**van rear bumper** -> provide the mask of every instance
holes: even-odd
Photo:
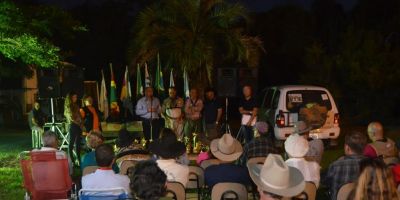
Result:
[[[315,139],[335,139],[339,137],[340,133],[340,127],[334,127],[330,128],[324,129],[319,129],[311,130],[310,133],[310,137],[314,138]],[[294,132],[294,128],[292,127],[286,127],[282,128],[274,127],[274,129],[275,137],[280,140],[286,140],[287,137]]]

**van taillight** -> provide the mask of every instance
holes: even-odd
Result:
[[[285,117],[283,113],[282,112],[278,112],[280,113],[276,116],[276,125],[281,128],[282,127],[286,126],[285,125]]]
[[[337,112],[334,116],[334,124],[339,124],[339,115]]]

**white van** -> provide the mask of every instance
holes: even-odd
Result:
[[[328,90],[322,87],[299,85],[286,85],[284,86],[276,86],[267,88],[263,91],[264,95],[260,109],[260,118],[266,120],[271,127],[273,127],[273,132],[276,139],[285,140],[290,134],[294,132],[294,124],[298,121],[300,109],[305,107],[308,104],[317,104],[326,107],[327,111],[328,111],[326,120],[324,124],[310,131],[310,135],[312,138],[325,139],[337,139],[340,133],[339,120],[339,113],[334,100],[332,96]]]

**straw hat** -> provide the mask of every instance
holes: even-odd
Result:
[[[301,172],[297,169],[293,167],[287,166],[280,155],[276,154],[269,154],[266,160],[263,165],[254,163],[248,163],[249,174],[254,182],[261,190],[274,194],[285,197],[291,197],[295,196],[299,194],[303,191],[305,187],[305,183],[304,178]]]
[[[286,140],[284,144],[285,150],[288,154],[291,157],[296,158],[300,158],[304,157],[307,153],[309,149],[309,144],[307,140],[304,137],[297,134],[291,134]]]
[[[293,134],[302,134],[310,131],[311,130],[311,126],[310,128],[304,121],[298,121],[294,126],[294,130]]]
[[[243,151],[242,144],[241,146],[240,142],[233,138],[231,134],[227,133],[228,134],[224,134],[221,138],[213,140],[210,145],[210,148],[213,155],[220,160],[228,162],[231,162],[237,160],[241,155]]]

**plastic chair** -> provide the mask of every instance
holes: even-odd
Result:
[[[71,190],[73,185],[71,179],[69,175],[69,170],[68,161],[66,157],[67,156],[61,157],[57,155],[60,152],[54,151],[33,151],[29,152],[23,152],[20,155],[20,163],[23,176],[24,187],[28,192],[33,200],[38,199],[42,200],[51,199],[64,199],[68,198],[68,194]],[[71,197],[73,197],[75,193],[71,192]],[[31,155],[27,158],[28,153]]]
[[[254,158],[250,158],[247,162],[247,164],[264,164],[264,163],[266,159],[266,157],[252,157]]]
[[[208,159],[210,160],[206,160],[202,161],[200,166],[202,166],[200,167],[204,169],[202,170],[204,170],[208,167],[212,165],[217,165],[221,163],[221,161],[217,159]]]
[[[337,194],[337,200],[347,200],[350,194],[355,188],[355,184],[353,183],[349,183],[342,185],[339,190]]]
[[[248,198],[248,192],[246,188],[243,184],[237,183],[231,183],[225,182],[227,183],[219,183],[213,186],[211,194],[212,200],[235,199],[238,200],[247,200]]]
[[[120,200],[129,198],[128,193],[124,188],[111,188],[109,189],[81,189],[79,192],[79,199],[82,200],[114,200],[116,199]]]
[[[201,190],[204,185],[204,171],[201,167],[193,166],[189,166],[189,181],[186,187],[188,189],[197,189],[198,195],[198,199],[200,200],[201,198]]]
[[[88,166],[84,168],[82,172],[82,176],[84,176],[88,174],[94,173],[99,167],[97,166]]]
[[[186,199],[186,195],[185,188],[180,182],[167,182],[167,197],[171,195],[168,194],[172,194],[173,197],[172,198],[176,200],[184,200]]]
[[[134,167],[139,161],[135,160],[123,160],[120,165],[120,172],[118,172],[122,175],[126,175],[128,174],[128,170],[130,167]]]

